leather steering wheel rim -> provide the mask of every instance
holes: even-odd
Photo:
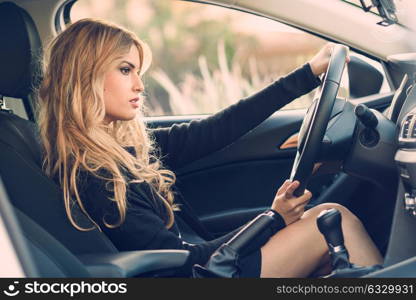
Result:
[[[297,151],[295,160],[293,164],[290,178],[291,182],[296,180],[301,183],[294,193],[296,197],[301,196],[304,192],[307,184],[312,174],[314,164],[317,157],[323,140],[333,107],[339,88],[348,53],[348,48],[343,45],[336,45],[333,49],[328,67],[317,96],[309,108],[303,121],[299,135]]]

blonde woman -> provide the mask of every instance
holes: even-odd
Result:
[[[316,77],[327,69],[331,46],[326,46],[307,64],[255,94],[203,120],[173,126],[169,128],[153,130],[146,128],[141,114],[143,85],[142,78],[152,58],[148,47],[131,32],[114,24],[92,19],[83,19],[71,25],[51,42],[45,60],[44,80],[39,90],[39,120],[44,152],[44,171],[61,185],[64,195],[64,203],[70,223],[80,230],[89,230],[79,225],[71,212],[72,205],[78,205],[85,215],[110,238],[119,250],[168,249],[188,249],[190,255],[185,265],[177,271],[176,276],[190,276],[193,264],[204,264],[218,247],[232,236],[233,232],[214,240],[191,245],[182,239],[174,215],[175,203],[172,187],[175,182],[175,169],[220,149],[231,143],[263,121],[274,112],[292,100],[314,89],[319,83]],[[337,207],[343,215],[343,227],[352,262],[361,265],[372,265],[381,262],[381,257],[358,219],[345,208],[336,204],[324,204],[304,212],[304,207],[311,197],[310,191],[297,198],[291,195],[299,183],[286,181],[280,188],[271,206],[275,216],[275,223],[238,262],[241,277],[303,277],[328,267],[327,247],[315,224],[318,212],[330,207]]]

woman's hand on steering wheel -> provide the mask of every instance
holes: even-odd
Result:
[[[317,77],[319,76],[327,70],[331,56],[333,49],[334,48],[336,44],[334,43],[326,43],[320,50],[309,62],[312,71],[315,76]],[[346,60],[347,64],[350,60],[350,58],[347,54]]]
[[[312,196],[311,192],[307,190],[299,197],[295,197],[293,194],[299,185],[298,181],[291,182],[290,180],[286,180],[277,192],[271,208],[280,214],[283,218],[287,226],[288,225],[300,219],[304,212],[306,204],[308,203]]]

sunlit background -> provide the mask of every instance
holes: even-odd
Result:
[[[71,18],[73,22],[81,18],[92,17],[107,19],[122,25],[133,31],[150,46],[153,54],[152,65],[144,77],[147,95],[146,100],[150,116],[199,114],[208,114],[216,112],[264,87],[268,84],[305,63],[325,44],[324,40],[280,23],[258,16],[226,8],[189,2],[168,0],[78,0],[71,11]],[[287,105],[284,109],[304,108],[309,106],[313,96],[312,92]],[[341,90],[346,97],[347,89],[344,85]]]

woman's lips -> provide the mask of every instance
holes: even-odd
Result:
[[[134,108],[138,108],[139,106],[139,102],[140,98],[138,97],[130,100],[129,101],[132,105]]]

